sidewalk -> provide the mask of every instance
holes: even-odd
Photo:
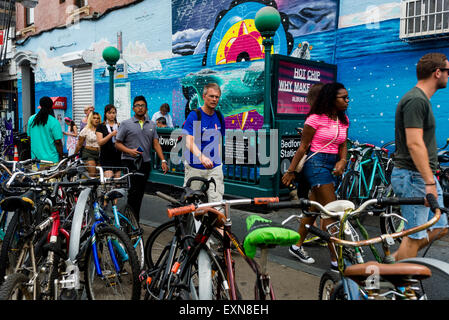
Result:
[[[273,262],[269,258],[268,265],[268,272],[271,277],[272,283],[277,300],[317,300],[318,295],[319,277],[308,273],[296,270],[280,263]],[[254,300],[254,287],[255,275],[248,265],[238,253],[234,253],[233,257],[236,263],[236,277],[239,289],[244,300]],[[154,228],[146,224],[143,220],[141,224],[144,230],[144,239],[146,240],[151,232]],[[258,259],[256,255],[256,260]]]

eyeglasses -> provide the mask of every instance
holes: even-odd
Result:
[[[349,96],[338,96],[335,98],[339,99],[337,98],[342,98],[344,100],[348,100],[349,101],[350,100]]]
[[[132,107],[140,108],[144,108],[147,106],[144,104],[136,104]]]
[[[436,68],[434,71],[434,72],[439,69],[440,71],[445,72],[443,71],[448,71],[449,74],[449,68]]]

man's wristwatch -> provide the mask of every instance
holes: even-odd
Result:
[[[160,161],[163,163],[167,163],[167,160],[163,159],[165,160]]]

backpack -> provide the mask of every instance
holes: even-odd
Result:
[[[222,128],[225,128],[225,122],[222,114],[219,110],[215,110],[216,113],[220,121],[220,124]],[[201,121],[201,113],[200,108],[196,108],[198,109],[191,110],[189,114],[192,112],[196,112],[197,116],[197,121]],[[182,137],[184,136],[179,136],[177,142],[178,143],[180,143],[182,141]],[[186,117],[186,119],[182,125],[181,128],[184,128],[185,123],[187,119]],[[201,139],[202,137],[202,131],[201,133]]]
[[[222,114],[219,110],[215,110],[216,113],[219,119],[221,127],[224,128],[225,128],[225,123],[224,118]],[[192,112],[196,112],[197,116],[197,121],[201,121],[201,113],[200,108],[196,108],[198,109],[191,110],[189,114]],[[185,120],[183,124],[182,123],[182,128],[184,128]]]

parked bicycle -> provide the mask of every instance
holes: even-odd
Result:
[[[436,201],[431,194],[426,197],[436,215],[428,222],[420,226],[397,233],[383,235],[365,240],[360,240],[349,237],[345,229],[345,222],[349,217],[358,215],[371,206],[384,206],[404,204],[424,204],[424,198],[382,198],[365,201],[360,207],[354,210],[354,206],[346,202],[334,203],[323,206],[313,201],[303,200],[288,204],[291,207],[297,207],[305,209],[312,205],[319,209],[319,213],[307,212],[307,214],[319,214],[331,217],[338,217],[340,222],[340,229],[337,234],[332,234],[312,226],[307,226],[310,232],[335,245],[338,253],[338,263],[341,278],[337,284],[321,281],[320,298],[357,300],[362,299],[407,299],[414,300],[424,296],[417,284],[418,282],[431,276],[431,272],[427,267],[417,264],[395,263],[390,253],[390,248],[394,243],[394,239],[408,235],[428,228],[438,221],[441,212]],[[343,250],[347,247],[355,249],[381,242],[384,253],[383,263],[375,262],[362,263],[363,261],[357,259],[357,255],[349,254],[351,250]],[[285,224],[292,219],[302,217],[294,215],[284,221]],[[334,205],[334,211],[330,210]],[[373,271],[375,276],[373,281]]]
[[[243,245],[231,231],[232,222],[231,215],[231,207],[237,205],[244,205],[248,204],[263,205],[273,202],[277,202],[278,198],[256,198],[248,199],[224,200],[220,202],[205,203],[177,208],[168,209],[168,214],[172,217],[193,212],[197,218],[201,219],[201,225],[189,250],[185,251],[184,259],[180,261],[175,273],[172,291],[178,297],[182,297],[183,292],[178,290],[189,290],[189,280],[186,276],[193,265],[200,249],[206,249],[212,260],[218,267],[221,283],[213,289],[217,297],[225,297],[234,300],[241,298],[235,278],[234,262],[231,255],[231,249],[232,243],[256,275],[255,292],[255,299],[275,299],[274,291],[266,269],[269,248],[276,245],[290,245],[297,242],[300,235],[295,231],[273,225],[270,220],[258,218],[253,216],[248,218],[250,227],[256,225],[256,220],[261,221],[268,227],[264,228],[254,228],[245,238]],[[204,245],[217,227],[222,229],[223,234],[222,241],[220,245],[223,249],[221,253],[217,253]],[[254,259],[257,248],[261,248],[261,255],[260,264]],[[210,278],[210,273],[198,276]],[[216,208],[222,208],[222,212]],[[192,293],[186,295],[191,297]]]

